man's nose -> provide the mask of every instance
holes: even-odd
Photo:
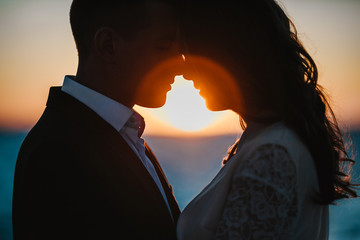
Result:
[[[186,55],[182,54],[181,55],[181,61],[179,67],[179,72],[181,72],[182,73],[178,75],[182,75],[185,80],[190,80],[190,81],[194,79],[195,73],[197,72],[195,66],[191,64],[189,60],[187,59]]]
[[[175,71],[175,75],[177,76],[182,75],[184,76],[186,74],[187,70],[186,71],[187,67],[186,65],[185,56],[182,54],[178,54],[178,55],[175,59],[175,66],[176,64]]]

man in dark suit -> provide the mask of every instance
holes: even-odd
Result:
[[[74,0],[70,12],[70,21],[79,55],[79,64],[76,76],[66,76],[62,87],[51,87],[46,109],[41,118],[25,139],[18,156],[15,173],[13,201],[13,239],[176,239],[175,228],[180,211],[170,186],[156,158],[141,137],[144,126],[143,118],[131,108],[136,104],[146,107],[160,107],[165,103],[166,95],[177,72],[177,63],[181,64],[181,57],[177,40],[175,5],[165,0]]]

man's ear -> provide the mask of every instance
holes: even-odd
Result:
[[[116,47],[118,47],[117,41],[121,40],[116,32],[112,29],[108,27],[104,27],[99,29],[98,29],[94,37],[94,47],[97,54],[105,61],[110,63],[114,63],[116,58]]]

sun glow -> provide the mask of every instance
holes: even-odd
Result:
[[[199,94],[199,90],[196,90],[192,81],[185,80],[182,76],[177,76],[174,83],[172,85],[172,90],[168,92],[166,104],[161,108],[166,116],[170,124],[179,129],[185,131],[196,131],[201,130],[209,126],[215,122],[225,114],[222,112],[215,112],[209,111],[206,107],[205,101]]]

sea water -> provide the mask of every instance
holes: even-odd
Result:
[[[145,138],[158,158],[173,188],[181,210],[190,202],[193,197],[197,195],[216,174],[221,169],[221,160],[225,155],[228,147],[235,142],[237,136],[228,135],[226,136],[185,138],[179,137],[167,137],[145,136]],[[26,133],[22,133],[5,131],[0,131],[0,240],[12,240],[11,209],[13,180],[15,164],[18,152]],[[337,206],[330,206],[330,240],[360,240],[360,198],[340,201]],[[352,132],[351,135],[353,149],[352,153],[358,163],[354,172],[354,178],[360,182],[360,159],[356,151],[360,151],[360,132]]]

